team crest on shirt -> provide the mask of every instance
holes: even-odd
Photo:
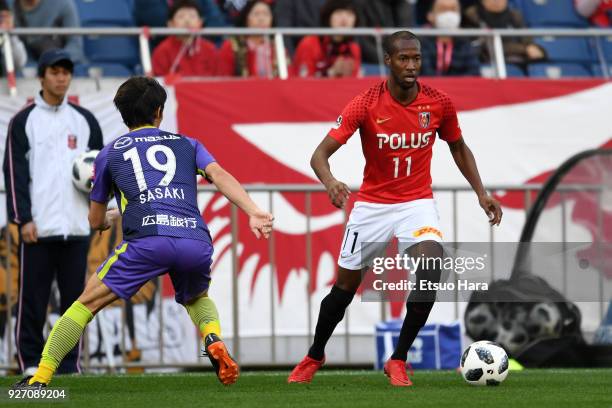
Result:
[[[342,123],[343,119],[341,115],[337,118],[336,122],[333,127],[335,129],[339,129]]]
[[[68,148],[73,150],[77,148],[77,139],[76,135],[70,134],[68,134],[67,139],[67,144]]]
[[[430,112],[420,112],[418,117],[418,121],[421,128],[428,128],[430,123]]]

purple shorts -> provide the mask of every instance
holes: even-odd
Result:
[[[148,236],[141,238],[122,242],[97,270],[97,277],[118,296],[123,299],[129,299],[148,281],[168,272],[175,290],[175,298],[178,303],[184,304],[196,296],[208,289],[210,281],[210,268],[212,261],[213,247],[206,241],[164,236]]]

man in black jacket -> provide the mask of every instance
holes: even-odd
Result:
[[[276,0],[274,8],[274,22],[277,27],[296,28],[313,28],[322,26],[320,19],[320,11],[326,0]],[[292,53],[302,37],[293,36],[289,37],[285,37],[285,44]]]
[[[363,27],[380,28],[390,28],[394,27],[403,28],[408,28],[414,25],[413,12],[415,1],[409,0],[354,0],[358,13],[358,17],[359,25]],[[360,36],[358,40],[361,48],[362,56],[362,62],[367,63],[379,63],[379,53],[377,49],[376,41],[372,36],[364,37]]]

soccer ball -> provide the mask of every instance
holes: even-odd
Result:
[[[99,152],[99,150],[93,150],[81,153],[73,160],[72,175],[72,180],[75,187],[80,191],[86,193],[91,192],[93,180],[94,163],[95,159]]]
[[[503,382],[507,375],[509,366],[508,357],[504,349],[494,342],[488,341],[479,341],[472,344],[465,349],[462,355],[460,365],[461,372],[466,382],[475,385],[498,385]]]

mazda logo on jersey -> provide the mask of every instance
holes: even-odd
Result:
[[[129,137],[123,137],[118,139],[117,139],[113,145],[114,148],[117,149],[122,149],[127,147],[131,145],[132,143],[132,139]]]
[[[418,118],[419,124],[421,128],[428,128],[430,123],[430,112],[420,112],[418,116]]]

